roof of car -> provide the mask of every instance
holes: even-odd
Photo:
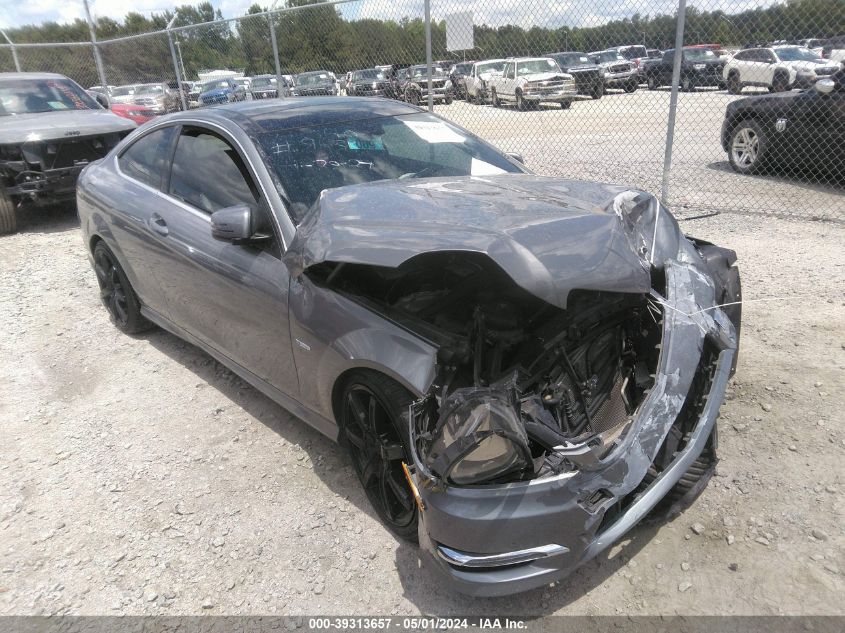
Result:
[[[18,72],[4,72],[0,74],[0,80],[9,79],[41,80],[50,79],[69,79],[66,76],[56,73],[26,72],[16,73]]]
[[[424,111],[417,107],[390,99],[370,97],[345,97],[327,96],[325,97],[303,97],[245,101],[219,105],[209,108],[177,113],[169,117],[170,120],[194,120],[221,123],[228,121],[233,123],[249,132],[258,133],[275,130],[326,124],[338,122],[417,113]]]

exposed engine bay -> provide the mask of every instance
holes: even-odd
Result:
[[[557,308],[525,291],[486,255],[466,252],[443,252],[418,255],[396,268],[325,261],[307,271],[311,279],[356,300],[438,346],[437,379],[427,394],[412,407],[412,444],[433,477],[457,485],[517,481],[557,474],[577,467],[583,459],[595,460],[595,445],[603,444],[609,452],[615,439],[623,435],[632,414],[652,384],[659,354],[661,309],[644,294],[574,290],[570,293],[566,309]]]

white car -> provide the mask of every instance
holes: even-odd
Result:
[[[816,53],[804,47],[791,45],[765,48],[752,48],[739,51],[727,62],[722,73],[729,93],[738,95],[745,86],[765,87],[774,92],[781,92],[796,87],[810,87],[820,78],[832,76],[839,68],[839,64],[822,58]]]
[[[490,78],[490,98],[496,108],[504,102],[514,102],[519,110],[537,106],[542,102],[556,102],[564,109],[568,109],[578,96],[578,92],[573,76],[562,72],[554,59],[543,57],[526,57],[507,60],[501,75]]]
[[[504,68],[506,61],[505,59],[493,59],[474,63],[469,75],[466,79],[467,100],[470,102],[484,103],[489,96],[488,84],[493,77],[499,76]]]
[[[125,85],[114,87],[111,91],[109,98],[111,103],[130,104],[134,102],[135,93],[138,88],[138,85]]]

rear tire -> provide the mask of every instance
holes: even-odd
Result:
[[[114,255],[104,242],[100,241],[95,247],[93,255],[95,271],[100,289],[101,300],[106,308],[115,326],[122,332],[128,334],[135,334],[149,329],[152,325],[140,312],[140,302],[125,274]]]
[[[394,534],[406,541],[417,542],[418,509],[400,463],[412,464],[409,452],[410,441],[407,424],[403,419],[414,396],[396,382],[377,372],[361,370],[352,373],[346,381],[341,395],[339,417],[343,443],[350,455],[357,475],[371,504],[381,520]]]
[[[0,187],[0,234],[11,234],[17,232],[17,225],[15,205],[11,198],[6,192],[4,188]]]
[[[743,174],[757,174],[763,170],[767,156],[768,140],[761,126],[753,119],[747,119],[739,122],[731,133],[728,151],[729,160],[732,167],[736,172]]]

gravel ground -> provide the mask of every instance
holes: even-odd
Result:
[[[343,452],[197,349],[160,330],[129,338],[113,328],[99,303],[96,280],[85,256],[73,208],[52,208],[22,216],[20,234],[0,238],[0,413],[0,614],[491,614],[845,614],[843,499],[845,327],[845,224],[810,221],[817,209],[806,199],[798,219],[729,214],[684,222],[688,232],[738,250],[746,300],[740,365],[721,412],[718,472],[697,502],[675,520],[637,527],[626,540],[561,583],[509,599],[474,600],[446,593],[419,561],[416,548],[396,541],[377,521]],[[544,127],[555,126],[561,142],[579,163],[579,176],[655,187],[659,173],[659,125],[642,148],[652,162],[625,160],[624,148],[610,140],[628,111],[619,104],[664,103],[668,94],[640,92],[593,101],[594,132],[581,132],[577,103],[570,112],[497,112],[497,121],[526,120],[525,136],[514,126],[505,138],[498,123],[479,131],[509,150],[524,150],[529,163],[543,173],[556,171],[533,140],[539,116]],[[799,184],[729,175],[730,186],[783,210],[804,193]],[[472,128],[482,107],[458,103],[438,110]],[[843,212],[841,193],[813,192],[839,217]],[[697,192],[709,190],[715,170],[700,162]],[[683,99],[726,99],[703,94]],[[698,206],[678,210],[693,217]],[[705,132],[722,114],[716,110]]]
[[[457,101],[448,106],[436,105],[435,111],[489,140],[504,150],[521,153],[531,167],[541,173],[583,179],[626,183],[654,192],[660,192],[670,93],[669,88],[655,91],[641,89],[631,94],[613,90],[599,100],[578,100],[566,111],[546,103],[540,111],[519,112],[512,106],[498,109]],[[701,89],[696,93],[679,93],[669,199],[677,207],[729,209],[754,214],[805,217],[809,215],[845,222],[845,206],[842,201],[842,186],[826,186],[811,178],[802,179],[767,176],[743,176],[733,172],[719,140],[726,105],[739,97],[711,89]],[[764,93],[746,88],[742,97]],[[827,160],[827,153],[822,151],[819,160]]]

